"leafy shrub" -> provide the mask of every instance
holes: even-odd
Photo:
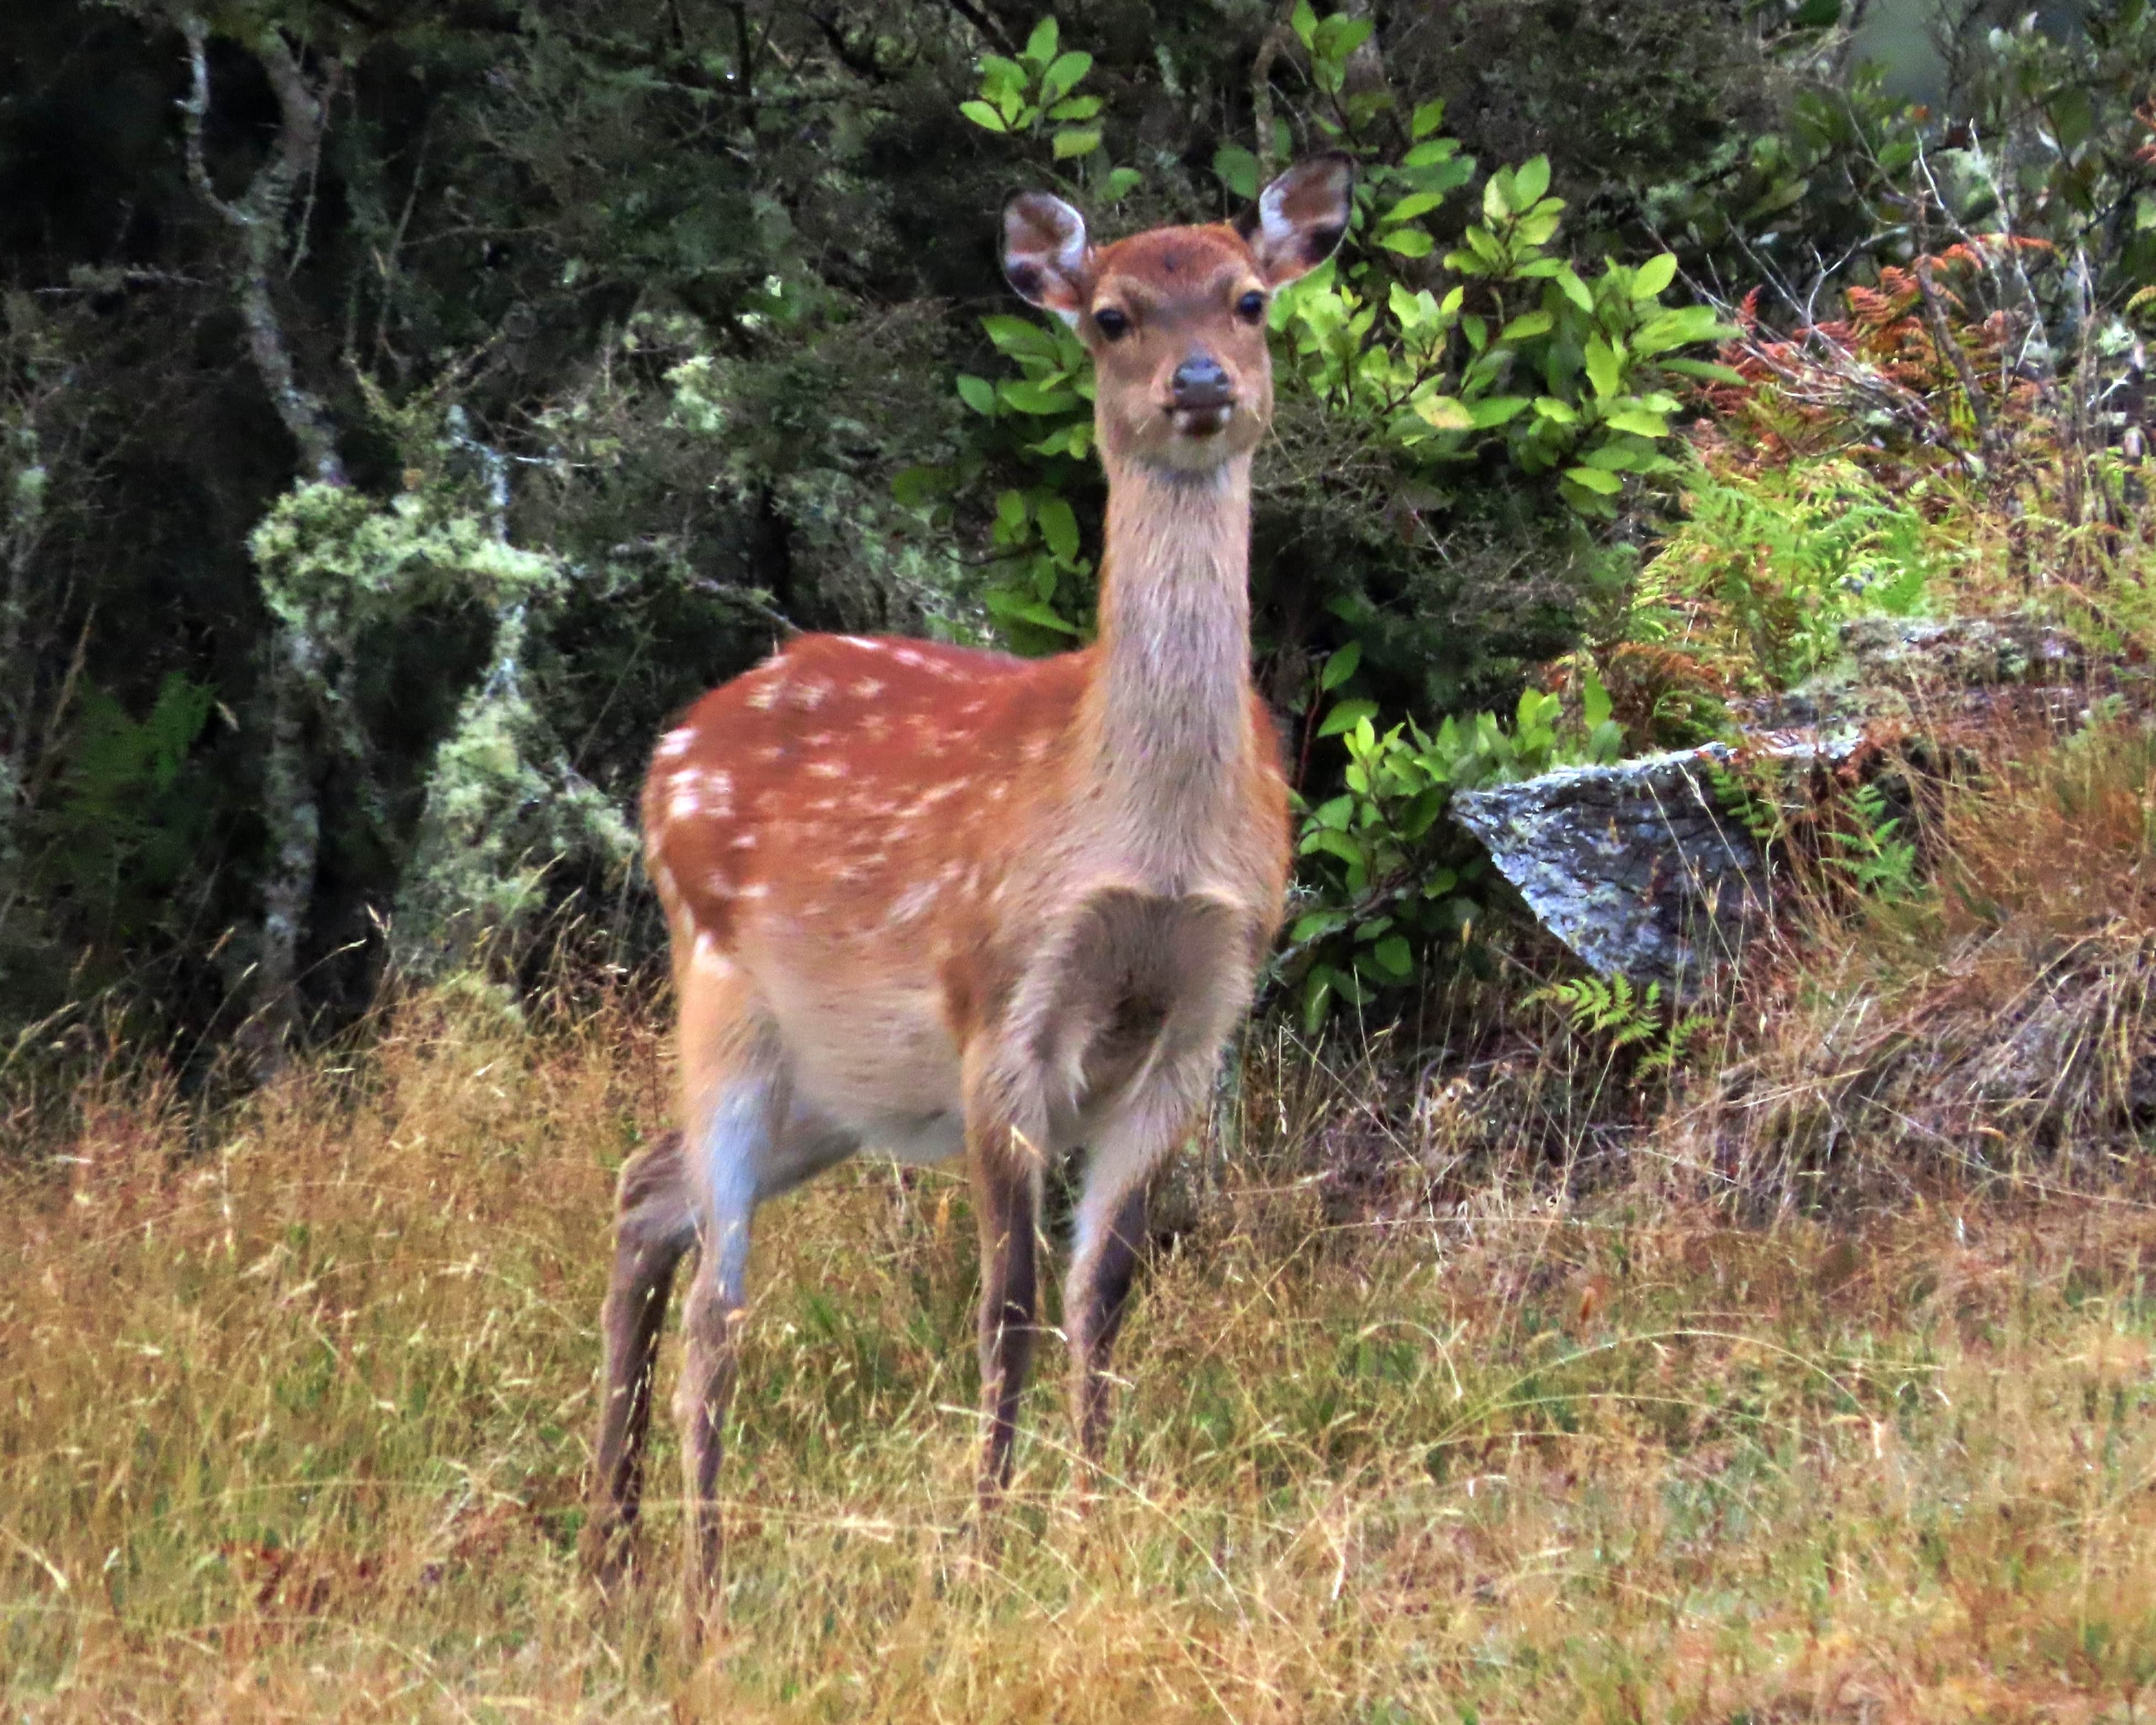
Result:
[[[1560,732],[1560,700],[1531,689],[1523,692],[1510,728],[1490,713],[1443,720],[1433,734],[1410,719],[1378,732],[1368,702],[1343,702],[1333,715],[1349,757],[1341,793],[1305,810],[1296,848],[1302,862],[1296,910],[1281,972],[1297,987],[1303,1024],[1314,1034],[1337,1005],[1361,1009],[1414,985],[1444,942],[1464,946],[1488,909],[1488,863],[1478,843],[1445,817],[1452,793],[1533,776],[1572,760],[1614,757],[1620,738],[1609,721],[1606,696],[1588,709],[1594,727],[1584,745]]]

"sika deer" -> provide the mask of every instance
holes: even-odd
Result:
[[[1086,1150],[1065,1311],[1081,1453],[1096,1459],[1104,1440],[1107,1362],[1143,1234],[1147,1178],[1199,1111],[1281,918],[1290,859],[1286,793],[1272,725],[1249,679],[1250,467],[1272,412],[1267,295],[1327,258],[1348,223],[1352,180],[1344,157],[1320,157],[1284,173],[1239,223],[1158,229],[1094,249],[1078,212],[1047,194],[1019,196],[1004,212],[1004,270],[1019,295],[1075,326],[1096,361],[1097,441],[1110,485],[1096,643],[1038,662],[919,641],[809,634],[701,700],[658,747],[643,800],[649,870],[671,924],[684,1127],[633,1158],[621,1177],[590,1558],[604,1579],[618,1574],[634,1517],[659,1323],[675,1262],[696,1246],[675,1411],[685,1436],[691,1625],[700,1622],[720,1548],[715,1491],[756,1206],[867,1147],[913,1162],[965,1156],[979,1223],[984,1439],[978,1481],[984,1514],[1009,1479],[1016,1409],[1034,1335],[1037,1214],[1045,1165]]]

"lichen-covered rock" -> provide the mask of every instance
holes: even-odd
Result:
[[[1539,920],[1593,968],[1680,990],[1696,983],[1735,954],[1748,925],[1766,912],[1767,886],[1758,849],[1716,798],[1712,776],[1732,758],[1727,747],[1713,746],[1607,765],[1561,769],[1517,783],[1455,795],[1450,806],[1456,819],[1486,845],[1496,867],[1518,889]]]
[[[1968,713],[1980,716],[1992,711],[1991,692],[2018,687],[2077,692],[2087,677],[2087,657],[2080,642],[2057,628],[2027,619],[1966,617],[1938,619],[1869,617],[1850,620],[1840,630],[1841,656],[1835,663],[1795,689],[1739,704],[1736,716],[1748,726],[1820,726],[1884,720],[1901,723],[1943,722]]]

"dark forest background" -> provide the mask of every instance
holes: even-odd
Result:
[[[1832,285],[1869,281],[1921,248],[1928,153],[1989,147],[1989,206],[2054,243],[2031,315],[2064,353],[2156,279],[2145,131],[2151,29],[2142,7],[1868,8],[1805,0],[1356,0],[1331,16],[1261,0],[1085,0],[1048,13],[1031,0],[16,0],[0,30],[0,1049],[11,1064],[64,1057],[70,1037],[121,1033],[162,1043],[198,1069],[231,1045],[257,1063],[362,1011],[391,967],[424,975],[480,966],[511,984],[563,931],[625,964],[652,949],[629,823],[649,742],[673,711],[797,627],[922,632],[1040,650],[1083,626],[1098,485],[962,391],[1009,374],[1012,351],[981,320],[1017,311],[996,271],[994,211],[1019,185],[1058,184],[1109,230],[1231,213],[1268,168],[1307,148],[1344,144],[1377,166],[1443,157],[1415,243],[1350,242],[1435,291],[1495,170],[1545,157],[1574,270],[1676,255],[1668,295],[1797,324]],[[1358,695],[1423,723],[1512,703],[1528,670],[1572,648],[1658,529],[1650,485],[1589,510],[1502,441],[1460,454],[1437,483],[1317,390],[1287,391],[1258,521],[1260,678],[1292,724],[1351,644]],[[962,106],[995,97],[1002,64],[1042,100],[992,126]],[[1306,751],[1313,793],[1340,763]],[[1038,597],[1011,600],[1014,558]]]

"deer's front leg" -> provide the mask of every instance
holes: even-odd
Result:
[[[681,1158],[682,1137],[671,1131],[631,1157],[621,1170],[617,1193],[614,1270],[602,1313],[604,1352],[601,1409],[589,1516],[582,1537],[583,1558],[603,1589],[612,1590],[630,1561],[630,1538],[640,1507],[644,1451],[652,1401],[652,1373],[669,1294],[677,1263],[695,1243],[694,1221]]]
[[[1105,1449],[1110,1403],[1109,1363],[1146,1235],[1148,1185],[1157,1168],[1199,1117],[1219,1061],[1216,1027],[1201,1019],[1194,1029],[1173,1023],[1159,1057],[1122,1110],[1096,1134],[1075,1216],[1070,1267],[1065,1286],[1064,1315],[1070,1341],[1070,1392],[1072,1421],[1081,1457],[1090,1469],[1097,1469]]]
[[[1023,1391],[1035,1334],[1037,1224],[1041,1178],[1038,1153],[1025,1136],[1001,1118],[968,1130],[970,1171],[980,1240],[982,1293],[979,1321],[983,1438],[977,1493],[984,1528],[1010,1476],[1019,1402]]]

